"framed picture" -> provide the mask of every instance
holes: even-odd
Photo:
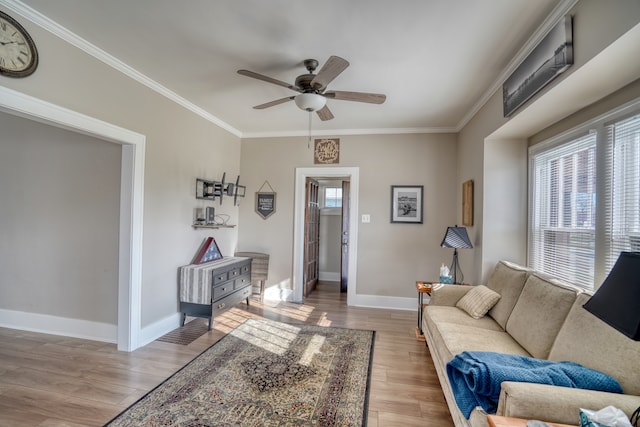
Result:
[[[462,224],[465,226],[473,226],[473,180],[467,180],[462,185]]]
[[[524,60],[503,84],[503,112],[505,117],[509,117],[520,107],[560,74],[567,70],[573,63],[572,17],[568,15],[563,18],[544,38]]]
[[[403,186],[399,186],[393,185],[391,188],[391,223],[423,223],[423,185]]]
[[[214,238],[212,237],[208,237],[200,248],[197,254],[192,263],[193,264],[201,264],[224,258],[221,253]]]

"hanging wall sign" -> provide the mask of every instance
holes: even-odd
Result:
[[[256,194],[255,206],[255,210],[257,214],[266,220],[270,216],[276,211],[276,193],[267,181],[265,182]],[[272,191],[262,191],[266,184]]]

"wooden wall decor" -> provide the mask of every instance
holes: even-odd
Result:
[[[462,184],[462,224],[465,226],[473,226],[473,180],[468,180]]]
[[[340,144],[340,138],[325,138],[323,139],[315,139],[314,156],[314,164],[339,164]]]

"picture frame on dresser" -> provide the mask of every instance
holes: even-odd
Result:
[[[192,263],[193,264],[201,264],[217,260],[223,258],[223,257],[217,244],[214,237],[208,237],[204,242],[198,251]]]

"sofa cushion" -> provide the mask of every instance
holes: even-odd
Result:
[[[536,358],[546,359],[553,343],[565,319],[575,300],[579,290],[567,284],[536,273],[529,276],[507,322],[506,331],[521,345]]]
[[[486,286],[500,294],[501,298],[491,309],[488,314],[505,329],[509,317],[517,301],[521,291],[528,276],[531,272],[531,270],[506,261],[499,261],[496,266]]]
[[[482,285],[480,285],[475,287],[463,296],[456,304],[457,307],[463,310],[473,318],[478,319],[482,318],[497,302],[500,298],[500,294]]]
[[[530,356],[528,352],[506,332],[470,326],[466,327],[461,327],[457,324],[441,322],[436,325],[437,333],[440,337],[442,348],[437,349],[441,352],[442,360],[449,361],[456,355],[465,351],[492,351],[502,353]]]
[[[504,331],[503,329],[495,320],[488,316],[483,317],[479,319],[474,319],[461,309],[449,306],[440,306],[430,305],[425,308],[423,314],[423,325],[430,322],[435,324],[444,323],[453,323],[462,326],[470,326],[497,331]],[[426,325],[422,327],[425,329]]]
[[[583,308],[590,297],[588,294],[580,294],[577,298],[570,311],[563,326],[560,330],[549,354],[549,360],[570,360],[611,375],[619,381],[625,393],[629,394],[640,395],[640,370],[637,365],[640,360],[640,342],[632,340],[605,323]]]

